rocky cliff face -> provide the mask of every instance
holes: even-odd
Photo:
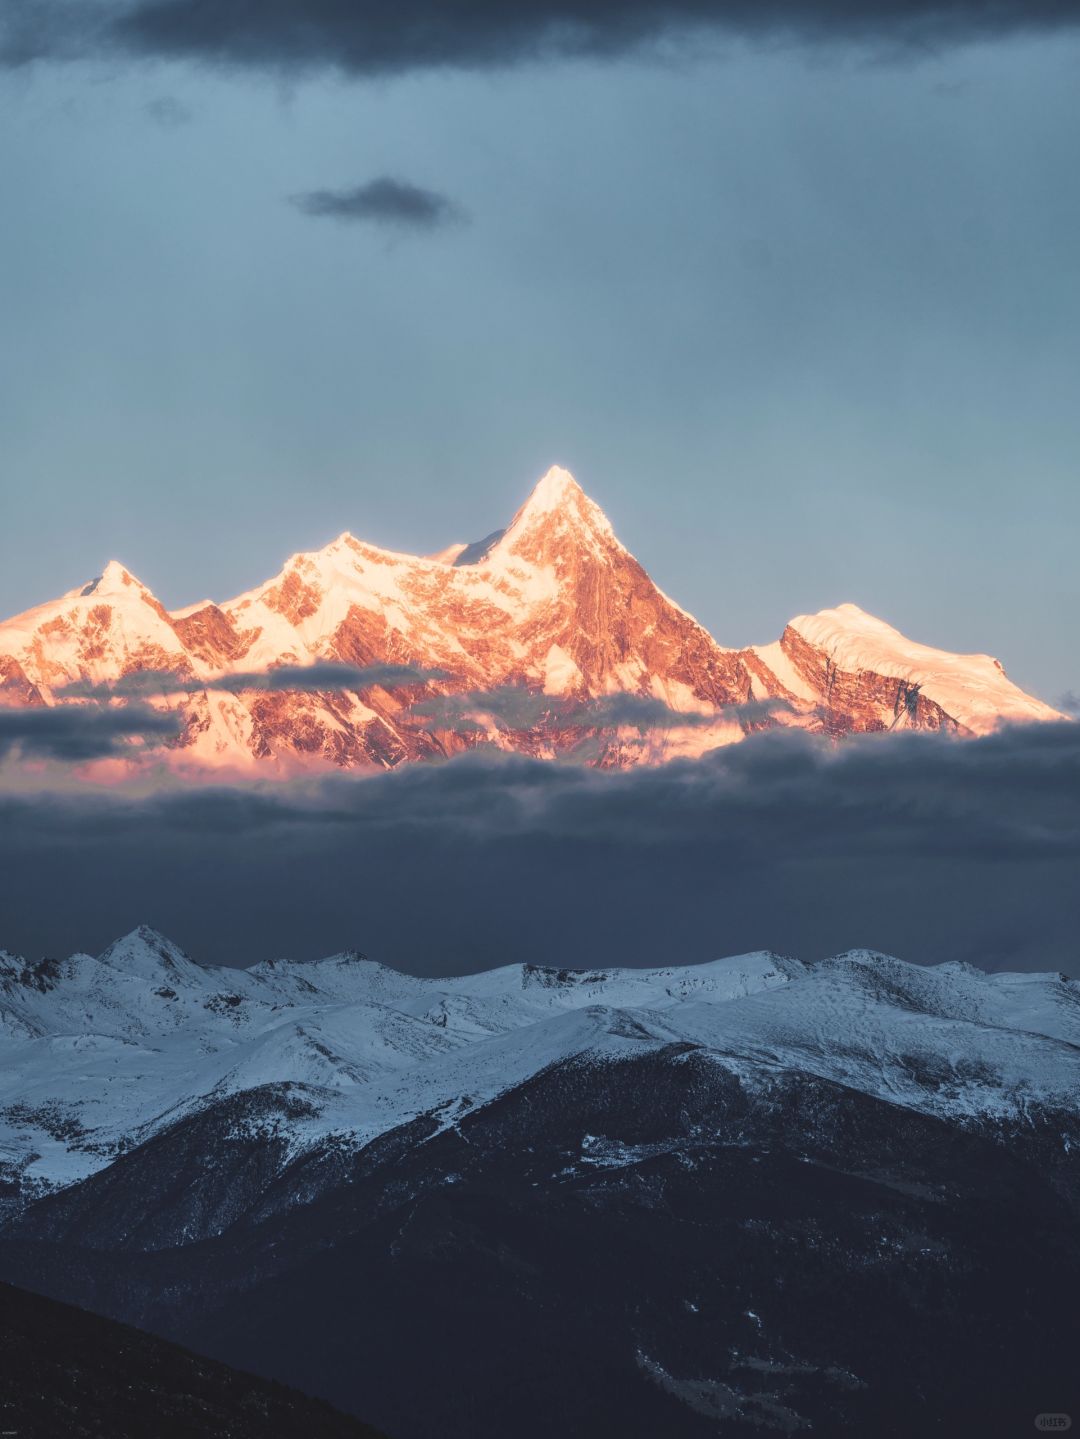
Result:
[[[648,762],[736,741],[761,724],[794,723],[835,735],[903,726],[982,734],[1001,720],[1055,719],[1055,711],[1016,688],[989,656],[953,656],[918,645],[851,605],[794,620],[774,645],[736,650],[723,647],[660,590],[616,538],[605,516],[566,471],[555,468],[543,477],[505,531],[425,558],[386,552],[345,534],[318,552],[295,555],[274,579],[232,600],[167,612],[150,591],[115,561],[92,583],[0,625],[0,703],[21,706],[142,701],[177,713],[178,732],[164,751],[171,763],[198,768],[391,767],[485,743],[543,757],[570,753],[602,765]]]

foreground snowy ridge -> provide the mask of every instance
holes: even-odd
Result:
[[[274,578],[226,602],[203,601],[170,612],[124,565],[112,560],[95,580],[0,624],[0,704],[38,710],[59,705],[142,701],[174,716],[176,729],[151,755],[192,771],[392,766],[485,744],[542,757],[570,754],[606,766],[649,763],[734,742],[764,724],[797,724],[835,736],[901,727],[983,735],[1000,723],[1061,719],[1053,709],[1016,687],[990,655],[954,655],[915,643],[851,603],[793,619],[774,643],[733,648],[721,644],[662,591],[616,537],[606,517],[565,469],[551,468],[503,531],[423,557],[389,552],[344,533],[321,550],[294,555]],[[324,678],[281,680],[282,672],[320,667]],[[120,751],[133,761],[137,745]]]
[[[78,1181],[193,1111],[266,1085],[293,1087],[304,1103],[266,1119],[294,1156],[328,1140],[356,1147],[425,1113],[445,1126],[557,1064],[607,1065],[651,1052],[694,1049],[752,1089],[765,1090],[780,1077],[815,1076],[951,1122],[1008,1124],[1080,1112],[1080,984],[1058,974],[987,974],[959,962],[926,968],[865,950],[810,964],[763,951],[684,967],[574,971],[517,964],[461,978],[418,979],[349,953],[310,963],[266,961],[245,970],[200,966],[153,929],[141,927],[95,956],[34,963],[0,952],[0,1174],[27,1196]],[[619,1162],[599,1150],[588,1162]]]

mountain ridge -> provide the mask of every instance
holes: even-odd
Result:
[[[832,736],[902,727],[978,736],[1003,723],[1061,719],[1059,713],[1011,684],[999,662],[985,655],[960,656],[918,644],[851,604],[792,619],[776,642],[737,649],[718,644],[702,625],[657,587],[570,473],[555,466],[542,477],[505,529],[425,558],[384,550],[344,532],[320,550],[296,553],[273,578],[232,598],[166,610],[147,586],[114,559],[96,580],[0,624],[0,703],[31,709],[86,702],[124,702],[135,679],[142,702],[173,712],[179,732],[153,749],[153,757],[190,771],[289,771],[323,765],[389,768],[486,744],[547,759],[564,756],[612,767],[696,754],[775,724],[796,725]],[[352,674],[305,683],[303,670],[328,663],[351,668]],[[509,691],[521,699],[508,717],[489,698]],[[653,708],[612,716],[612,696]]]
[[[462,1095],[481,1106],[555,1062],[576,1058],[600,1062],[677,1045],[702,1050],[753,1088],[779,1065],[959,1123],[1016,1121],[1037,1109],[1080,1117],[1080,984],[1056,974],[989,974],[955,963],[923,967],[870,951],[855,951],[811,963],[763,951],[694,965],[576,970],[513,964],[464,976],[422,979],[348,952],[312,962],[263,961],[244,970],[200,965],[156,931],[142,925],[101,953],[35,963],[0,953],[0,1026],[8,1051],[0,1065],[0,1169],[12,1200],[87,1178],[160,1130],[225,1098],[270,1085],[294,1087],[307,1108],[304,1122],[287,1128],[291,1153],[336,1137],[357,1146],[425,1113],[455,1114]]]
[[[1080,1269],[1076,1219],[1080,1149],[1080,984],[1057,975],[987,974],[962,963],[921,967],[864,949],[810,963],[765,952],[647,970],[512,965],[452,979],[411,977],[348,952],[312,963],[262,962],[243,972],[199,965],[156,931],[142,926],[101,953],[36,963],[0,956],[0,1275],[325,1398],[402,1438],[612,1433],[689,1439],[817,1432],[902,1438],[928,1431],[1013,1435],[1044,1409],[1070,1410],[1076,1385],[1070,1316]]]

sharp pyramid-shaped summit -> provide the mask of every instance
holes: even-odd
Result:
[[[582,545],[592,548],[617,543],[610,524],[603,512],[584,492],[570,473],[559,467],[553,467],[542,477],[500,538],[498,547],[509,553],[550,555]]]
[[[179,735],[137,754],[193,771],[289,772],[321,765],[393,767],[405,761],[446,756],[483,744],[540,757],[568,755],[606,766],[653,762],[739,740],[762,725],[795,724],[838,737],[855,732],[913,727],[980,735],[1000,723],[1060,719],[1053,709],[1015,687],[990,656],[957,656],[914,643],[851,604],[793,619],[773,645],[726,648],[664,594],[618,540],[607,518],[567,470],[555,466],[542,477],[505,529],[426,557],[393,553],[344,533],[319,551],[295,554],[272,579],[226,602],[204,601],[170,612],[116,560],[96,579],[0,625],[0,702],[23,707],[118,701],[135,690],[178,716]],[[311,679],[274,682],[275,671],[309,669]]]

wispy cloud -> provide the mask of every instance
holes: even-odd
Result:
[[[181,722],[177,715],[134,702],[120,707],[106,707],[83,705],[63,705],[48,707],[0,708],[0,759],[16,753],[25,758],[58,760],[76,763],[132,753],[132,743],[143,749],[158,745],[180,733]]]
[[[76,682],[56,692],[63,699],[106,700],[194,693],[210,690],[237,693],[253,691],[311,693],[419,686],[446,678],[444,671],[422,669],[406,665],[388,664],[357,666],[334,662],[321,662],[305,666],[280,666],[264,671],[233,672],[223,676],[207,679],[172,671],[147,670],[135,671],[111,683]]]
[[[636,729],[641,735],[651,731],[717,726],[726,723],[748,726],[765,722],[774,714],[790,711],[792,707],[783,700],[764,701],[701,712],[674,709],[658,697],[621,692],[595,697],[549,695],[519,686],[503,686],[488,690],[435,696],[413,704],[409,714],[426,729],[468,734],[484,733],[492,726],[499,730],[526,731],[546,728],[596,730]]]

